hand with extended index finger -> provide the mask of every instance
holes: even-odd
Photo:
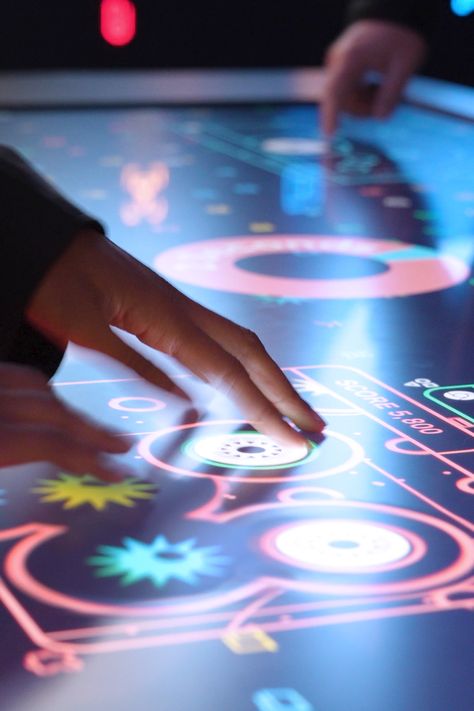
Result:
[[[82,346],[100,351],[120,361],[153,384],[179,395],[184,395],[168,376],[117,336],[111,326],[127,331],[149,346],[175,358],[204,381],[214,386],[237,402],[245,418],[257,429],[289,446],[301,446],[305,438],[285,421],[285,416],[302,429],[318,433],[324,428],[324,422],[294,390],[254,334],[192,301],[151,270],[96,232],[84,231],[77,236],[68,249],[48,272],[31,300],[27,315],[31,323],[51,339],[63,346],[70,340]]]
[[[327,135],[332,135],[337,127],[339,114],[344,111],[356,115],[383,118],[389,115],[399,100],[405,83],[411,75],[420,65],[426,53],[426,42],[416,31],[399,24],[382,20],[368,19],[354,22],[344,31],[328,49],[325,60],[326,78],[321,105],[321,120],[323,132]],[[380,76],[380,83],[377,87],[367,85],[366,76],[368,72],[377,72]]]
[[[52,461],[69,473],[81,474],[89,473],[105,481],[117,481],[126,473],[106,459],[104,453],[119,454],[127,452],[131,445],[116,437],[117,433],[99,426],[73,410],[55,396],[46,379],[39,371],[23,366],[0,363],[0,467],[39,461]]]

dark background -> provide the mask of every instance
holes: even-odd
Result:
[[[227,2],[223,0],[135,0],[138,13],[137,37],[129,46],[121,48],[110,47],[101,37],[98,28],[99,0],[2,0],[0,27],[0,69],[92,68],[265,67],[312,66],[321,64],[325,48],[343,27],[346,0],[292,0],[288,2],[262,0]],[[431,56],[423,70],[425,74],[456,82],[474,85],[474,13],[464,18],[455,16],[450,9],[449,0],[442,0],[443,6],[437,29],[433,38]]]

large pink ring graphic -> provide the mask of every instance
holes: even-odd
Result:
[[[397,297],[413,295],[441,290],[465,281],[470,272],[466,264],[456,257],[444,254],[430,248],[393,240],[345,236],[275,234],[267,237],[240,236],[201,241],[176,247],[159,254],[154,261],[155,268],[164,276],[189,284],[229,292],[280,297],[335,299]],[[314,279],[282,277],[258,273],[240,268],[238,262],[243,259],[274,254],[326,254],[352,256],[375,260],[387,267],[383,273],[354,278]]]

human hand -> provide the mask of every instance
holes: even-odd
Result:
[[[115,435],[119,434],[99,426],[73,410],[55,396],[45,377],[39,371],[23,366],[0,363],[0,467],[9,466],[37,461],[52,461],[67,472],[79,474],[88,473],[106,481],[118,481],[127,473],[106,460],[104,453],[118,454],[127,452],[131,445]]]
[[[189,299],[161,277],[95,231],[82,231],[49,271],[35,293],[27,311],[27,317],[34,326],[63,347],[70,340],[79,345],[97,350],[118,360],[155,385],[178,395],[185,395],[162,371],[119,338],[109,326],[114,326],[136,336],[142,342],[175,358],[200,378],[236,401],[246,419],[257,429],[289,446],[301,446],[306,440],[282,418],[286,416],[302,429],[319,434],[325,423],[293,389],[277,365],[268,355],[255,334]]]
[[[333,134],[337,126],[339,112],[344,111],[361,116],[372,116],[376,118],[385,118],[393,110],[409,77],[420,65],[426,53],[426,42],[420,35],[410,28],[386,21],[366,19],[354,22],[329,47],[325,58],[326,78],[321,105],[321,120],[323,132],[329,136]],[[368,85],[364,80],[367,73],[373,71],[381,74],[381,84],[376,87]]]

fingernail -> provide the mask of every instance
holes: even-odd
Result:
[[[323,428],[324,427],[327,425],[327,422],[320,416],[315,412],[313,410],[313,418],[315,422],[318,426]]]
[[[305,400],[303,400],[307,406],[310,411],[310,414],[313,420],[319,428],[321,427],[325,427],[327,423],[326,422],[313,408],[310,403]]]

